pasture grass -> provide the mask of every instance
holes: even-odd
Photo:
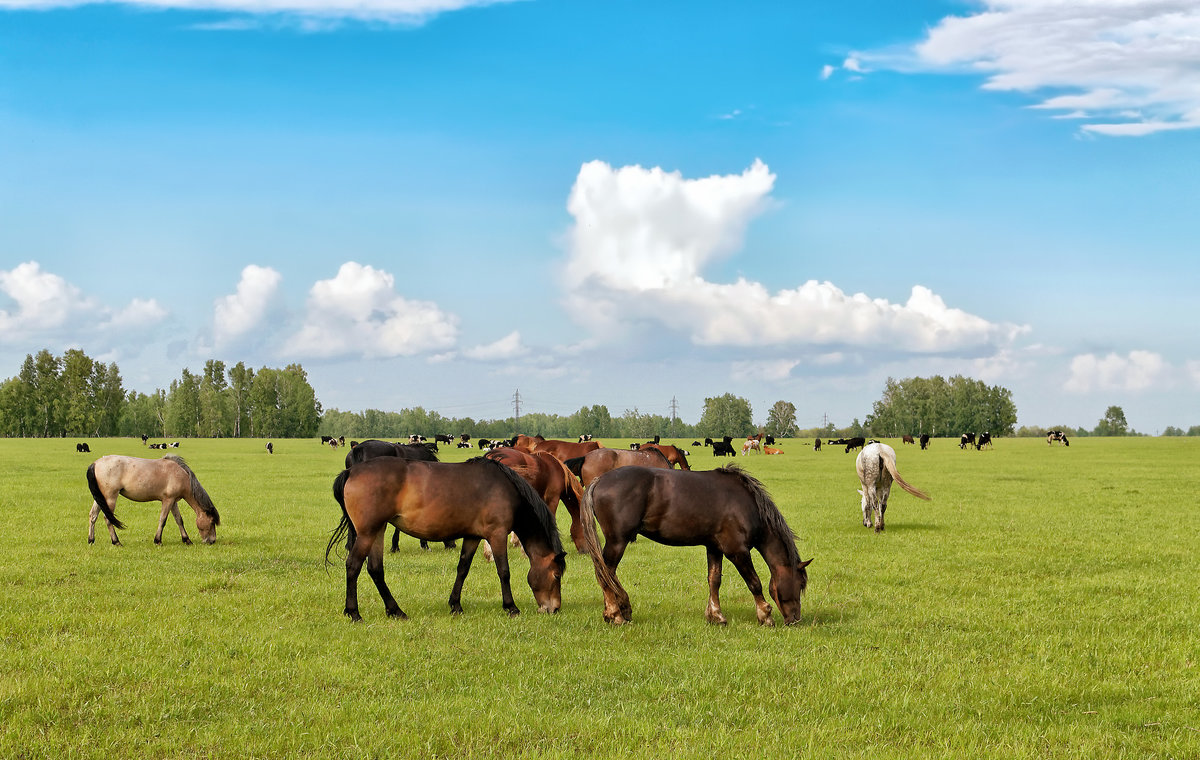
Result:
[[[345,620],[343,555],[326,570],[323,550],[340,515],[329,489],[344,457],[313,440],[277,440],[273,457],[255,440],[185,440],[181,449],[222,512],[217,545],[183,546],[172,520],[154,546],[158,504],[119,503],[123,547],[112,547],[99,525],[95,546],[86,544],[88,461],[107,453],[151,456],[135,439],[92,440],[93,456],[74,453],[74,440],[0,440],[0,588],[0,758],[285,757],[659,757],[667,754],[806,757],[1189,758],[1200,756],[1200,548],[1195,489],[1200,440],[1186,438],[1081,439],[1064,448],[1036,439],[1000,439],[992,451],[963,451],[941,438],[926,453],[892,440],[904,478],[934,497],[924,503],[894,488],[885,534],[862,528],[852,455],[784,440],[785,456],[736,458],[767,485],[797,535],[803,558],[815,557],[799,627],[759,628],[745,585],[727,562],[722,594],[727,628],[705,623],[705,551],[637,541],[619,568],[634,607],[634,624],[618,628],[603,623],[601,597],[589,560],[570,553],[560,615],[537,615],[520,555],[510,557],[519,618],[503,615],[495,572],[477,556],[457,618],[447,612],[457,553],[402,539],[402,551],[384,558],[388,580],[409,621],[389,620],[366,573],[360,579],[361,626]],[[690,445],[697,469],[725,463]],[[458,461],[479,452],[442,448],[443,460]],[[184,519],[196,539],[194,516],[184,504]]]

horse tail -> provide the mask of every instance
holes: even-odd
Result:
[[[89,489],[96,503],[104,515],[107,521],[117,529],[124,529],[125,527],[123,523],[115,517],[115,515],[108,505],[107,500],[100,488],[95,475],[95,461],[89,465],[86,473]]]
[[[556,555],[564,552],[554,515],[550,512],[542,497],[513,469],[496,460],[483,458],[487,462],[496,467],[509,481],[515,489],[519,498],[530,512],[536,524],[536,530],[542,532]]]
[[[790,527],[762,482],[737,465],[730,464],[716,470],[738,478],[754,500],[757,513],[771,534],[780,539],[784,546],[789,564],[800,564],[799,552],[796,546],[796,535]]]
[[[220,526],[220,517],[218,511],[210,497],[198,480],[195,474],[183,459],[176,455],[167,455],[162,458],[173,461],[183,469],[189,478],[191,492],[201,510],[208,516],[213,519],[213,525]]]
[[[880,459],[895,482],[912,495],[924,500],[931,500],[931,497],[908,483],[901,476],[896,466],[895,457],[884,449],[879,452]]]
[[[334,546],[345,536],[348,548],[357,540],[356,531],[345,507],[344,494],[344,486],[350,472],[347,468],[341,472],[335,479],[333,483],[333,494],[342,511],[342,518],[338,525],[333,531],[326,550],[325,559],[326,567],[330,564],[329,556]]]
[[[566,489],[563,493],[562,499],[567,502],[569,507],[573,504],[577,509],[583,497],[583,488],[579,480],[574,475],[565,462],[555,459],[562,469],[566,485]],[[581,463],[583,458],[577,458]]]
[[[576,457],[565,460],[563,463],[566,469],[577,477],[581,477],[581,472],[585,457]]]
[[[583,547],[584,551],[590,556],[593,562],[597,579],[603,592],[607,594],[618,594],[623,590],[621,585],[611,570],[604,561],[596,526],[596,519],[594,511],[594,491],[600,479],[596,478],[588,487],[580,504],[579,517]]]

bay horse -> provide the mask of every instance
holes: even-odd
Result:
[[[683,470],[691,470],[686,458],[687,452],[673,445],[667,444],[652,444],[648,443],[642,445],[641,450],[657,450],[665,456],[672,466],[677,466]]]
[[[518,474],[498,462],[479,457],[462,463],[437,463],[378,456],[339,473],[333,484],[333,493],[343,514],[327,545],[326,564],[333,546],[344,536],[347,542],[345,615],[360,622],[356,582],[364,563],[382,598],[388,617],[406,618],[384,580],[383,558],[386,526],[389,522],[410,535],[428,540],[463,539],[457,575],[448,603],[453,614],[462,613],[461,591],[480,540],[487,540],[494,554],[504,610],[511,616],[519,613],[511,593],[506,536],[515,531],[530,559],[528,582],[541,612],[557,612],[561,605],[561,577],[565,569],[565,556],[554,519],[539,495]]]
[[[514,448],[500,448],[487,453],[485,457],[503,464],[513,470],[530,484],[534,491],[540,494],[550,513],[555,515],[560,501],[565,504],[571,517],[571,535],[576,548],[582,552],[583,548],[579,518],[579,506],[583,496],[583,488],[577,479],[558,458],[544,452],[526,453]],[[486,557],[489,548],[485,545],[484,549]]]
[[[168,513],[173,515],[181,533],[182,543],[191,545],[192,541],[187,534],[178,506],[178,501],[183,500],[195,510],[197,529],[203,542],[210,545],[216,541],[216,527],[221,523],[218,510],[192,470],[180,456],[168,455],[160,459],[148,459],[108,454],[89,464],[86,477],[93,500],[89,519],[88,544],[95,542],[95,524],[99,514],[103,512],[113,545],[121,545],[115,529],[124,529],[124,525],[114,514],[118,496],[122,495],[134,502],[161,501],[162,507],[154,543],[160,545]]]
[[[901,477],[896,465],[896,453],[890,445],[874,442],[865,446],[856,458],[856,469],[862,488],[858,491],[862,498],[863,527],[872,527],[872,514],[874,518],[874,529],[876,533],[884,531],[884,515],[893,480],[907,492],[924,500],[930,500],[929,496],[909,484]]]
[[[566,460],[565,465],[568,470],[579,477],[585,488],[597,478],[606,473],[618,468],[630,466],[638,466],[663,469],[671,469],[671,463],[663,452],[647,447],[646,449],[630,450],[604,448],[593,451],[584,456]]]
[[[639,534],[659,543],[675,546],[701,545],[707,549],[710,594],[705,617],[711,624],[726,624],[719,599],[723,559],[728,558],[740,573],[754,598],[759,624],[773,626],[772,609],[762,594],[762,585],[752,561],[751,549],[759,551],[770,569],[769,591],[788,626],[800,622],[801,598],[807,586],[807,567],[813,560],[801,561],[794,535],[762,483],[734,464],[708,471],[679,471],[632,466],[613,470],[590,483],[580,510],[584,536],[605,601],[604,619],[618,625],[632,620],[630,599],[615,574],[628,543]],[[594,521],[598,521],[606,540],[601,551]]]
[[[529,453],[544,452],[551,454],[564,462],[570,459],[584,456],[591,451],[603,448],[601,442],[592,440],[581,442],[545,439],[540,436],[531,437],[518,434],[514,440],[513,447]]]
[[[439,461],[437,454],[426,445],[419,443],[401,444],[375,439],[369,439],[352,445],[351,450],[346,454],[345,465],[347,470],[355,464],[381,456],[392,456],[404,459],[435,462]],[[396,529],[392,537],[391,552],[399,552],[399,542],[400,530]],[[445,541],[444,548],[451,549],[456,547],[455,541]],[[428,541],[421,539],[420,549],[429,550]]]

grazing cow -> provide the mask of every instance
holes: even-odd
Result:
[[[148,439],[148,437],[145,433],[140,436],[142,444],[146,446]]]
[[[814,451],[821,451],[822,441],[819,437],[814,440]]]
[[[592,440],[592,434],[581,434],[578,438],[578,443],[583,443]]]
[[[697,441],[693,441],[691,445],[695,447],[699,447],[703,445],[700,441],[696,440]],[[711,444],[706,444],[709,445]]]
[[[767,445],[775,445],[775,437],[772,435],[765,435],[761,442]]]
[[[856,469],[862,488],[858,491],[862,497],[861,503],[864,527],[872,527],[872,518],[876,534],[884,530],[884,518],[891,485],[893,480],[911,494],[925,500],[930,500],[929,496],[907,483],[900,475],[896,466],[896,456],[893,448],[885,444],[874,442],[865,446],[856,458]]]
[[[914,436],[906,434],[902,436],[902,444],[915,444]]]
[[[444,443],[449,444],[453,442],[452,436],[445,434],[435,434],[435,443]]]
[[[964,450],[967,445],[974,445],[975,441],[975,433],[971,432],[972,433],[963,433],[960,437],[960,450]]]
[[[759,440],[752,437],[743,442],[741,454],[746,456],[751,451],[755,451],[762,454]]]
[[[992,440],[990,436],[990,432],[982,432],[979,436],[975,444],[977,451],[982,449],[985,445],[993,447]]]
[[[713,456],[736,456],[737,454],[730,441],[714,441],[712,444],[713,452]]]
[[[331,436],[325,435],[320,436],[322,445],[328,444],[335,439]]]
[[[1047,442],[1049,446],[1056,441],[1063,443],[1065,446],[1069,447],[1069,441],[1066,435],[1063,431],[1056,430],[1054,431],[1049,431],[1047,435]]]
[[[930,438],[929,434],[921,434],[919,438],[919,444],[921,450],[926,450],[928,447],[930,442]]]
[[[708,437],[706,437],[703,442],[703,445],[709,447],[713,446],[714,442],[712,438]]]
[[[85,442],[77,444],[77,452],[84,453],[91,453],[91,451],[88,443]]]
[[[641,447],[641,443],[634,442],[629,444],[629,450],[634,451],[638,451]]]
[[[471,434],[460,434],[459,438],[460,442],[464,443],[468,443],[471,438]]]
[[[268,454],[273,454],[273,445],[271,441],[266,442],[266,450]]]
[[[845,444],[845,453],[848,453],[856,449],[862,448],[867,442],[864,437],[853,437],[848,439],[842,439],[836,442],[839,444]]]
[[[409,443],[422,443],[426,441],[426,437],[421,435],[415,434],[410,434],[409,439]]]

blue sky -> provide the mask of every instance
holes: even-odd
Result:
[[[1115,403],[1141,432],[1200,424],[1200,343],[1196,336],[1196,201],[1200,196],[1200,12],[1192,2],[1114,0],[974,2],[672,3],[422,0],[159,0],[134,3],[0,0],[0,378],[14,375],[26,353],[75,347],[120,364],[128,387],[149,392],[210,358],[270,367],[301,361],[326,407],[395,409],[420,405],[450,416],[507,417],[517,387],[525,410],[569,414],[586,404],[669,415],[672,397],[683,420],[698,420],[705,398],[731,392],[749,399],[760,422],[776,399],[796,403],[801,426],[865,418],[888,377],[964,374],[1012,389],[1022,424],[1092,426]]]

